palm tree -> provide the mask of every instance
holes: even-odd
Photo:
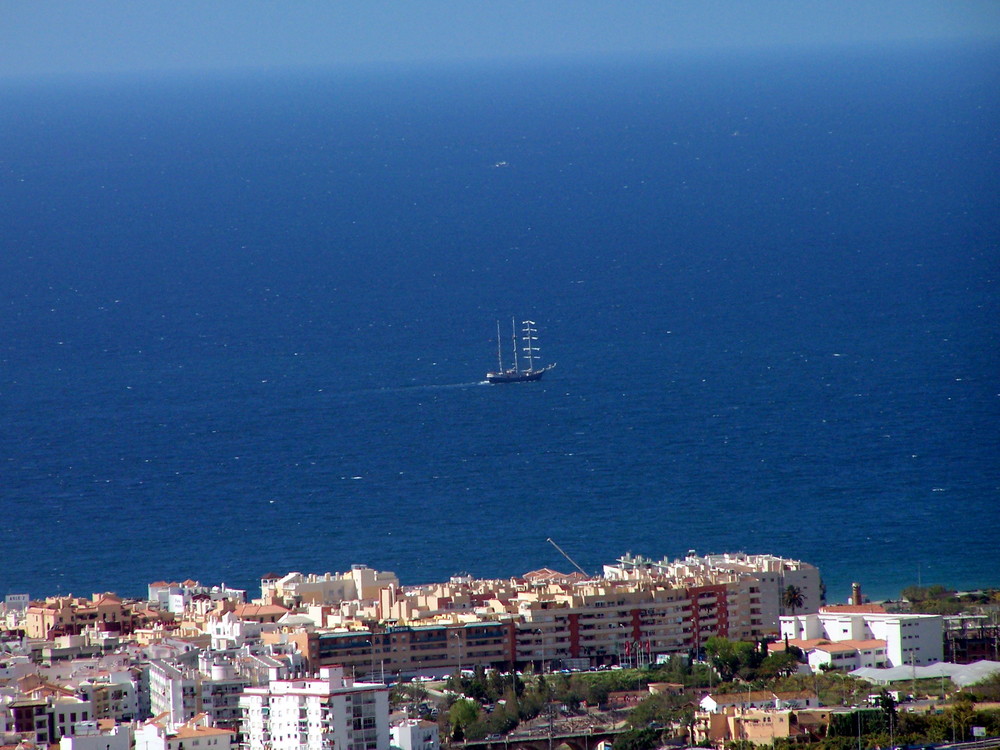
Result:
[[[801,608],[804,604],[805,599],[801,589],[793,585],[789,585],[784,591],[782,597],[782,601],[783,605],[791,610],[791,615],[794,616],[797,608]]]

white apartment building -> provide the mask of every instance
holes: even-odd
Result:
[[[118,722],[130,722],[139,717],[139,696],[137,687],[130,673],[120,671],[92,677],[81,682],[77,688],[77,695],[93,703],[92,719],[112,719]]]
[[[246,689],[239,701],[244,713],[242,731],[247,750],[388,750],[390,743],[388,688],[383,684],[359,683],[344,675],[343,667],[323,667],[317,679],[281,680],[272,682],[266,687]]]
[[[150,660],[148,667],[149,685],[150,713],[154,716],[166,715],[167,723],[179,725],[194,717],[199,711],[199,701],[197,680],[189,671],[162,660]]]
[[[238,676],[232,663],[221,660],[215,660],[210,656],[202,656],[198,670],[176,666],[161,660],[151,660],[149,664],[149,683],[150,711],[153,716],[165,715],[167,725],[178,726],[191,720],[199,714],[206,713],[212,722],[227,728],[237,726],[241,717],[238,700],[241,692],[249,683],[245,678]]]
[[[275,600],[282,601],[288,606],[296,606],[304,604],[321,605],[331,605],[352,600],[371,600],[379,598],[381,589],[392,586],[399,587],[399,580],[395,573],[375,570],[365,565],[354,564],[349,572],[333,574],[327,573],[320,575],[291,572],[282,577],[266,577],[261,580],[261,601],[265,603]]]
[[[781,617],[781,635],[791,640],[804,641],[826,640],[832,643],[884,641],[884,667],[929,665],[943,660],[943,618],[939,615],[917,614],[899,614],[871,611],[874,607],[832,607],[823,609],[818,613]],[[867,658],[856,666],[869,666]],[[809,647],[818,647],[822,645],[813,643]]]

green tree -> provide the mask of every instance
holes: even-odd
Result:
[[[788,585],[785,589],[782,595],[782,604],[791,611],[791,615],[795,616],[795,611],[804,605],[805,599],[801,589],[793,585]]]
[[[649,728],[643,728],[639,729],[631,729],[618,735],[614,741],[613,746],[614,750],[651,750],[659,745],[660,737],[660,732],[655,729]]]
[[[730,680],[737,675],[745,680],[752,680],[756,678],[756,670],[764,660],[765,651],[759,650],[755,644],[741,641],[731,641],[723,637],[713,636],[706,641],[705,650],[711,664],[724,681]]]
[[[876,704],[883,712],[889,721],[895,722],[897,718],[896,702],[892,697],[887,690],[883,688],[880,692],[876,699]]]
[[[953,705],[946,710],[945,715],[950,719],[954,729],[954,736],[956,741],[962,742],[967,740],[975,715],[974,702],[970,696],[961,692]]]
[[[665,726],[681,719],[683,710],[688,701],[684,696],[671,695],[663,693],[659,693],[650,696],[639,703],[630,711],[627,720],[630,726],[637,728],[653,725]]]
[[[472,700],[463,698],[455,701],[448,710],[448,719],[452,732],[451,731],[452,738],[458,740],[465,739],[466,733],[465,729],[479,719],[480,709],[479,704]]]
[[[763,659],[758,670],[758,677],[766,679],[788,676],[797,672],[799,668],[801,651],[793,646],[787,651],[771,653]]]

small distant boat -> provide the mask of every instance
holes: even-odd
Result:
[[[521,338],[523,358],[527,361],[527,369],[521,369],[519,365],[517,329],[512,318],[512,330],[513,362],[511,368],[505,368],[503,363],[501,338],[499,321],[497,321],[497,347],[498,367],[496,371],[487,372],[486,379],[491,384],[526,382],[536,381],[541,379],[544,373],[554,368],[557,363],[552,363],[543,367],[536,367],[535,362],[538,358],[537,333],[534,321],[522,321]]]

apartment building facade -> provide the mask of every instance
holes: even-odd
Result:
[[[207,714],[213,726],[234,730],[242,716],[238,702],[241,692],[250,684],[247,679],[238,675],[233,664],[213,661],[209,656],[207,663],[204,659],[197,669],[170,663],[162,659],[151,660],[148,666],[150,711],[153,716],[164,716],[167,726],[179,726],[192,720],[200,714]]]
[[[33,639],[50,640],[58,636],[79,635],[89,628],[106,633],[131,633],[140,621],[132,607],[123,603],[120,598],[110,593],[94,594],[91,599],[72,597],[51,597],[43,601],[34,603],[25,611],[25,631],[28,637]]]
[[[259,688],[248,688],[239,699],[243,712],[242,732],[247,750],[388,750],[390,743],[388,688],[382,684],[356,682],[339,667],[324,667],[319,670],[319,679],[279,680]]]
[[[819,600],[819,572],[812,566],[769,556],[726,555],[655,564],[640,558],[622,558],[617,566],[605,567],[605,577],[588,580],[579,575],[565,576],[548,570],[544,576],[528,573],[523,578],[497,581],[456,578],[446,583],[403,589],[385,588],[380,598],[379,610],[366,619],[350,621],[337,628],[282,628],[260,634],[265,643],[297,645],[313,669],[340,664],[353,674],[367,676],[438,674],[479,665],[504,669],[532,665],[539,669],[619,664],[638,667],[664,655],[700,653],[709,637],[752,639],[777,634],[782,591],[790,584]]]

